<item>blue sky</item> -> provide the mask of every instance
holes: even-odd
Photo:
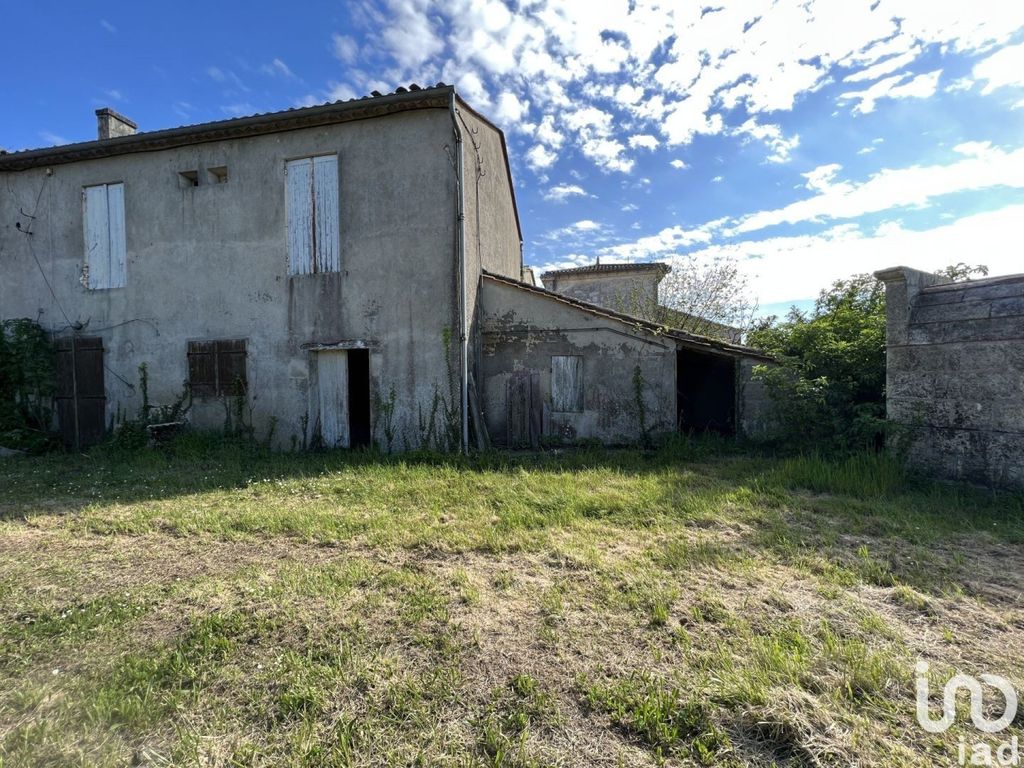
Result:
[[[834,279],[901,263],[932,270],[959,261],[988,264],[994,274],[1024,271],[1024,3],[1013,0],[828,0],[715,2],[431,0],[379,0],[375,2],[237,3],[23,3],[4,7],[7,38],[0,56],[4,101],[0,146],[13,150],[94,138],[94,108],[111,105],[150,130],[393,90],[397,85],[454,83],[465,98],[507,132],[529,263],[541,269],[611,261],[735,258],[747,276],[763,311],[776,312],[795,302],[803,304]]]

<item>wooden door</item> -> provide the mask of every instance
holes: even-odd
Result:
[[[57,391],[56,396],[58,419],[63,444],[68,449],[78,450],[99,443],[104,437],[106,428],[105,391],[102,338],[96,337],[75,337],[57,340]]]
[[[346,350],[324,350],[317,352],[317,382],[320,435],[325,447],[350,447],[350,440],[348,392],[348,359]]]
[[[541,409],[543,404],[540,394],[539,373],[532,371],[517,371],[509,376],[507,381],[506,400],[506,429],[508,448],[539,448],[541,431]]]

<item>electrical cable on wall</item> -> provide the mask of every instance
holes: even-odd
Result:
[[[38,192],[32,214],[24,211],[23,207],[19,207],[20,214],[29,220],[27,225],[23,228],[20,221],[16,223],[16,229],[28,237],[28,247],[46,286],[50,294],[67,324],[67,328],[78,330],[81,328],[81,323],[75,323],[71,321],[56,294],[35,251],[33,243],[33,229],[37,216],[42,195],[52,174],[48,169]]]

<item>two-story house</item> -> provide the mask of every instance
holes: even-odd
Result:
[[[394,450],[428,445],[452,450],[472,444],[536,444],[543,434],[596,438],[609,442],[635,438],[642,430],[675,428],[680,423],[680,366],[697,371],[686,353],[717,364],[715,391],[729,379],[722,418],[736,428],[756,423],[759,400],[747,384],[756,353],[738,346],[677,333],[524,283],[519,220],[504,135],[446,85],[437,86],[147,133],[110,109],[98,110],[98,140],[0,155],[0,318],[31,317],[54,334],[59,350],[59,424],[68,446],[88,446],[142,406],[139,366],[146,366],[150,402],[169,403],[189,384],[194,399],[190,419],[210,428],[240,416],[262,436],[273,431],[275,444],[377,445]]]

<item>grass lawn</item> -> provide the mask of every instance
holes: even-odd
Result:
[[[959,739],[981,740],[965,717],[944,735],[927,735],[914,720],[914,663],[928,660],[936,692],[953,671],[1002,674],[1024,692],[1024,499],[913,481],[886,459],[777,459],[683,444],[662,450],[448,458],[385,458],[360,454],[272,455],[194,441],[160,452],[11,459],[0,462],[0,767],[81,765],[328,766],[367,765],[537,766],[556,765],[954,766]]]

